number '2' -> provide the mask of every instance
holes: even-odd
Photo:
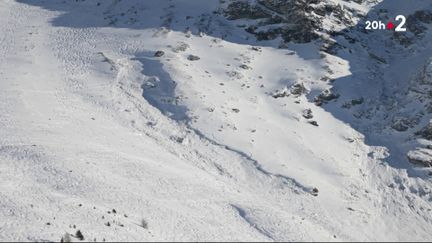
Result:
[[[401,20],[401,21],[397,26],[395,29],[395,31],[400,32],[405,32],[406,30],[406,28],[404,26],[406,22],[406,20],[405,16],[401,15],[397,15],[399,16],[396,16],[395,20],[397,21]]]

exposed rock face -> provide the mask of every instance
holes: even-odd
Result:
[[[390,126],[395,130],[401,132],[408,130],[408,129],[413,127],[418,124],[418,121],[415,119],[411,119],[403,117],[396,117],[398,118],[394,118],[393,124]]]
[[[428,24],[432,23],[432,12],[427,10],[419,10],[421,11],[417,11],[413,14],[408,16],[407,19],[407,29],[416,35],[422,34],[427,29],[425,25],[423,24]]]
[[[430,123],[426,126],[422,128],[422,129],[415,133],[415,135],[419,136],[424,139],[428,140],[432,140],[432,122]]]
[[[279,98],[288,97],[290,94],[289,90],[286,88],[285,88],[281,90],[276,90],[272,95],[272,97],[276,99],[277,98]]]
[[[419,10],[408,16],[407,17],[406,24],[408,32],[394,32],[393,36],[394,40],[398,41],[402,45],[406,47],[410,45],[415,42],[416,38],[421,38],[427,29],[427,25],[432,23],[432,11],[428,10]]]
[[[314,101],[317,106],[322,105],[322,104],[338,98],[339,96],[339,94],[336,94],[331,91],[332,90],[327,89],[322,92],[316,97],[315,97]]]
[[[395,121],[391,126],[393,129],[400,132],[408,130],[409,126],[407,125],[405,120],[401,119],[399,119]]]
[[[342,107],[344,108],[348,108],[348,109],[354,106],[363,104],[364,103],[364,99],[362,96],[361,98],[353,99],[349,102],[346,102],[345,105],[344,103]]]
[[[320,37],[320,33],[329,33],[333,31],[323,29],[323,19],[329,16],[334,16],[337,20],[334,24],[342,27],[351,26],[355,24],[353,17],[361,15],[354,10],[345,8],[338,4],[333,4],[328,1],[318,0],[259,0],[255,1],[241,0],[233,0],[227,6],[224,12],[228,19],[232,20],[243,19],[256,20],[255,23],[246,27],[246,31],[255,35],[258,40],[271,40],[280,37],[286,42],[307,43]],[[361,4],[362,0],[355,1]]]
[[[417,109],[418,119],[416,123],[408,123],[409,127],[414,127],[418,125],[421,118],[430,118],[430,114],[432,113],[432,59],[428,59],[415,77],[411,80],[409,88],[409,93],[414,99],[413,100],[419,108]],[[407,157],[410,162],[419,165],[430,167],[432,166],[432,146],[428,145],[427,146],[419,144],[417,148],[408,152]],[[432,141],[432,121],[429,121],[429,123],[416,128],[417,131],[413,134],[415,139],[422,139]],[[423,21],[430,21],[429,19],[432,15],[425,14],[424,11],[417,11],[414,15]]]
[[[299,43],[316,42],[319,46],[319,50],[323,53],[337,56],[340,50],[350,53],[362,53],[357,50],[366,50],[364,58],[366,67],[369,62],[387,66],[394,56],[373,48],[379,43],[370,39],[388,41],[393,51],[402,52],[408,47],[415,48],[427,34],[427,30],[432,26],[432,11],[427,9],[412,11],[406,15],[406,32],[394,32],[387,35],[376,36],[373,32],[366,31],[363,26],[366,16],[370,19],[388,19],[392,10],[387,8],[382,4],[380,8],[365,12],[369,7],[380,2],[373,0],[353,0],[339,1],[317,0],[224,0],[222,6],[224,15],[233,22],[238,20],[239,26],[255,36],[257,40],[262,41],[271,40],[280,41],[279,48],[289,47],[288,43]],[[323,86],[320,93],[314,97],[315,104],[319,106],[331,102],[337,104],[346,98],[342,106],[357,119],[382,119],[381,124],[376,127],[378,134],[383,129],[414,143],[414,139],[432,140],[432,125],[425,126],[425,120],[432,115],[432,58],[403,84],[409,81],[409,85],[393,89],[382,100],[370,99],[370,97],[358,97],[347,95],[342,88]],[[270,94],[275,98],[290,97],[297,97],[309,92],[305,86],[313,88],[308,82],[299,82],[291,86],[286,86]],[[411,162],[428,166],[432,156],[431,153],[426,153],[421,149],[428,149],[419,144],[414,146],[408,158]],[[306,112],[302,115],[307,119],[313,115]],[[328,77],[324,81],[332,79],[330,67]],[[338,100],[339,94],[344,98]],[[417,156],[420,152],[422,160]]]
[[[420,84],[431,85],[432,85],[432,59],[429,59],[427,63],[424,65],[423,69],[420,74],[419,76],[419,80]]]
[[[296,95],[294,96],[299,96],[307,92],[307,90],[304,85],[303,83],[297,83],[293,85],[292,85],[290,89],[291,94]]]
[[[237,19],[255,19],[266,18],[270,16],[266,13],[260,8],[256,6],[252,5],[247,2],[243,1],[238,1],[230,4],[228,8],[225,11],[226,16],[227,14],[228,19],[234,20]]]
[[[420,21],[427,24],[431,24],[432,22],[432,11],[426,10],[419,10],[414,13],[414,17]]]

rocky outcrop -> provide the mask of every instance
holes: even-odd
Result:
[[[415,133],[415,135],[419,136],[424,139],[428,140],[432,140],[432,122],[429,123],[429,124],[424,127],[420,130]]]
[[[419,10],[410,15],[407,16],[406,24],[408,32],[394,32],[393,37],[398,43],[406,47],[412,44],[417,38],[421,38],[428,28],[427,25],[432,24],[432,11],[428,10]]]
[[[280,37],[286,42],[306,43],[319,38],[321,33],[329,33],[334,30],[327,30],[323,28],[323,19],[330,16],[336,19],[335,26],[340,26],[341,29],[348,26],[352,26],[356,23],[353,18],[360,15],[356,10],[344,7],[339,4],[334,4],[328,1],[316,0],[258,0],[254,1],[240,0],[229,1],[224,12],[228,19],[233,20],[242,19],[255,20],[253,24],[246,26],[245,30],[250,33],[254,34],[258,40],[271,40]],[[363,1],[359,0],[357,2],[361,3]]]
[[[414,164],[416,164],[428,167],[432,167],[432,150],[428,149],[422,148],[420,149],[419,149],[408,152],[407,156],[409,161]]]
[[[410,118],[403,118],[395,119],[392,128],[399,131],[405,131],[411,128],[414,130],[409,133],[410,137],[418,141],[428,141],[428,146],[421,143],[424,143],[422,142],[416,144],[416,148],[410,151],[407,155],[409,161],[414,164],[426,166],[432,166],[432,145],[429,144],[432,140],[432,120],[430,120],[432,109],[432,59],[429,59],[419,70],[410,82],[407,95],[402,96],[407,99],[404,106],[417,107],[411,110]],[[415,15],[419,15],[421,19],[428,21],[426,16],[420,15],[417,11]],[[424,124],[425,118],[429,120],[426,124]],[[420,127],[419,124],[423,124]]]
[[[303,94],[307,93],[307,90],[303,83],[297,83],[293,84],[290,88],[291,95],[292,94],[296,96],[299,96]]]
[[[428,29],[425,25],[426,24],[431,24],[432,22],[432,12],[428,10],[421,10],[417,11],[413,14],[408,16],[407,19],[407,29],[416,35],[419,35],[423,33]]]
[[[314,100],[315,104],[319,106],[323,104],[338,98],[339,96],[339,94],[336,94],[331,91],[332,90],[327,89],[327,90],[322,91],[319,95],[314,98]]]
[[[229,4],[228,8],[225,9],[225,13],[228,18],[228,19],[232,20],[239,19],[258,19],[271,17],[269,14],[264,11],[259,7],[258,6],[249,4],[247,1],[237,1],[230,4]]]
[[[304,111],[303,109],[302,116],[306,119],[312,119],[313,117],[312,110],[310,109],[305,109]]]
[[[413,118],[399,117],[395,117],[391,126],[394,130],[401,132],[406,131],[410,128],[412,128],[416,125],[418,124],[418,119]]]
[[[273,92],[272,97],[276,99],[279,98],[288,97],[290,94],[290,90],[289,92],[288,88],[285,88],[281,90],[275,90],[277,91]]]

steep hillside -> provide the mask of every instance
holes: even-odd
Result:
[[[115,241],[326,241],[432,240],[432,209],[431,158],[430,101],[431,70],[430,2],[424,0],[411,5],[402,1],[318,1],[120,0],[100,1],[92,0],[4,0],[0,4],[0,103],[0,240],[41,241],[78,240]],[[364,19],[392,16],[401,10],[410,18],[409,31],[401,36],[388,31],[365,32]]]

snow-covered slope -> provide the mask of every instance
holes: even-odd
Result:
[[[248,241],[431,240],[432,215],[430,170],[407,163],[406,152],[427,150],[431,139],[424,135],[421,141],[407,140],[414,132],[401,135],[389,128],[388,119],[375,115],[405,111],[399,107],[389,111],[391,98],[398,97],[408,110],[424,108],[402,93],[410,88],[404,82],[430,86],[427,60],[432,56],[428,33],[408,49],[397,45],[389,49],[381,43],[391,38],[390,33],[363,34],[357,22],[362,16],[353,14],[384,8],[393,13],[405,6],[401,0],[399,4],[353,1],[324,1],[315,8],[341,4],[350,9],[344,17],[352,20],[337,26],[339,17],[331,12],[318,18],[317,23],[323,27],[310,41],[294,44],[281,36],[257,42],[256,34],[245,31],[258,20],[244,17],[233,19],[226,15],[231,1],[205,0],[112,0],[108,1],[4,0],[0,2],[0,188],[0,240],[57,241],[69,233],[75,242],[76,231],[80,230],[86,240],[109,241],[173,241]],[[419,9],[431,9],[425,0],[414,7],[402,8],[412,14]],[[430,116],[424,114],[417,125],[419,130]],[[370,54],[386,59],[386,63],[376,63]],[[275,27],[259,24],[262,30]],[[397,77],[397,84],[390,82]]]

